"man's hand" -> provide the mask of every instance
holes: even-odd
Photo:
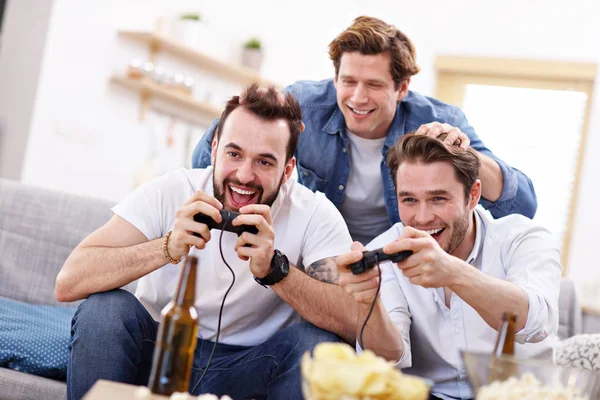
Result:
[[[168,243],[168,251],[170,256],[176,260],[180,260],[189,253],[191,246],[195,246],[198,249],[204,249],[207,242],[211,239],[210,231],[206,225],[201,223],[195,222],[193,218],[195,214],[200,213],[209,216],[219,223],[221,222],[221,216],[219,211],[223,208],[222,204],[214,197],[198,190],[190,197],[176,213],[175,223],[170,237]],[[199,233],[201,237],[194,236],[194,233]]]
[[[470,142],[469,137],[458,128],[445,123],[433,122],[421,125],[415,134],[420,135],[425,135],[430,137],[437,138],[443,134],[448,135],[443,140],[444,143],[451,146],[454,145],[459,147],[465,150],[469,148]]]
[[[409,227],[405,227],[402,235],[395,241],[390,243],[383,248],[384,252],[388,254],[406,250],[412,250],[413,254],[403,261],[397,264],[404,274],[412,284],[418,285],[428,288],[451,287],[458,277],[462,268],[462,261],[446,253],[439,245],[428,233]]]
[[[248,232],[244,232],[238,239],[236,243],[235,248],[239,258],[246,261],[250,258],[250,269],[254,276],[261,278],[265,277],[270,271],[270,267],[274,252],[274,229],[271,216],[270,207],[263,204],[252,204],[240,208],[241,215],[233,220],[232,225],[236,226],[243,225],[253,225],[259,230],[258,234],[252,234]],[[248,243],[250,247],[245,246]]]
[[[362,253],[365,249],[363,245],[358,242],[354,242],[351,247],[352,251],[335,257],[339,275],[339,285],[359,303],[370,306],[373,302],[375,297],[379,282],[379,275],[378,268],[372,268],[361,274],[353,275],[348,265],[361,260],[363,255]]]

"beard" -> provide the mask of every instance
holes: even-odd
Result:
[[[456,217],[453,221],[452,226],[452,232],[449,240],[447,244],[444,249],[448,254],[452,254],[458,247],[464,239],[467,233],[469,226],[469,221],[470,213],[466,212],[461,215]]]
[[[278,195],[282,184],[283,184],[283,172],[276,190],[268,194],[268,196],[263,199],[264,194],[264,188],[260,185],[252,183],[243,184],[238,180],[231,177],[226,178],[221,185],[217,184],[214,172],[213,175],[213,187],[214,197],[225,206],[225,191],[229,184],[233,184],[251,189],[256,191],[258,195],[257,198],[257,204],[264,204],[269,206],[272,206]],[[240,210],[231,210],[235,212]]]

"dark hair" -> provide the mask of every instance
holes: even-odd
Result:
[[[290,161],[296,150],[299,135],[302,130],[302,117],[300,105],[296,99],[289,93],[285,94],[285,99],[282,103],[279,98],[279,94],[273,87],[269,87],[267,90],[259,89],[256,83],[244,89],[241,96],[234,96],[226,104],[225,109],[221,115],[219,123],[216,129],[217,133],[217,139],[221,139],[222,129],[230,113],[239,107],[242,107],[251,113],[266,121],[272,121],[283,119],[288,122],[290,133],[290,138],[287,147],[286,161]],[[241,97],[243,98],[243,104],[239,102]]]
[[[429,164],[436,162],[445,162],[450,163],[453,167],[457,178],[463,185],[467,202],[472,186],[478,178],[480,166],[480,161],[474,150],[470,148],[465,150],[453,145],[448,145],[443,142],[446,135],[444,134],[436,138],[408,133],[403,136],[389,149],[386,161],[391,173],[394,184],[397,188],[397,172],[400,165],[405,162]]]
[[[405,79],[418,73],[420,69],[416,63],[416,49],[408,37],[394,26],[374,17],[362,16],[355,19],[352,25],[344,31],[329,44],[329,55],[334,64],[336,77],[339,72],[341,60],[343,53],[357,51],[364,55],[373,55],[388,52],[391,57],[390,71],[397,89]]]

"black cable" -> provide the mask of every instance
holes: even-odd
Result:
[[[235,274],[233,270],[230,266],[225,259],[223,252],[222,245],[222,240],[225,226],[228,221],[224,221],[221,231],[219,242],[219,248],[222,259],[225,264],[230,271],[232,275],[232,281],[230,285],[223,298],[220,308],[218,320],[218,326],[216,335],[216,339],[212,349],[204,371],[199,380],[196,384],[192,390],[192,394],[197,389],[200,383],[206,374],[208,370],[215,350],[218,343],[220,332],[221,327],[222,315],[223,310],[225,301],[228,294],[234,285],[236,279]]]
[[[377,290],[369,311],[365,320],[361,328],[359,336],[359,344],[362,350],[366,350],[363,344],[363,333],[367,323],[373,311],[380,292],[381,286],[381,269],[379,263],[378,255],[375,253],[375,259],[378,270],[379,277]]]

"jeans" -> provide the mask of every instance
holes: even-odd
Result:
[[[80,399],[98,379],[102,379],[139,385],[147,385],[149,378],[158,325],[135,296],[121,289],[92,295],[80,305],[73,318],[67,375],[67,396],[69,400]],[[302,322],[282,330],[263,343],[252,347],[217,344],[207,375],[199,382],[215,342],[198,339],[190,382],[190,394],[212,393],[219,396],[227,394],[234,399],[302,399],[300,365],[302,354],[321,342],[336,342],[340,340],[336,335],[318,328],[306,322]]]

